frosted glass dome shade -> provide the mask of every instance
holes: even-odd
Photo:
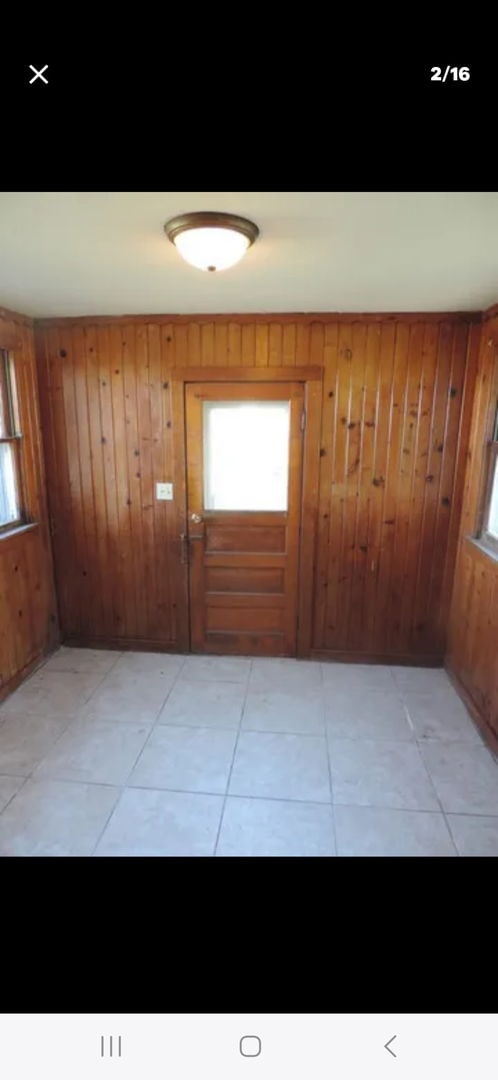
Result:
[[[166,234],[185,260],[190,264],[201,270],[211,272],[227,269],[240,261],[259,233],[258,227],[246,219],[231,215],[212,212],[185,214],[165,224]]]
[[[200,228],[185,231],[179,234],[174,242],[183,258],[192,265],[204,271],[219,271],[234,265],[242,258],[249,246],[249,241],[247,237],[238,232],[222,228]]]

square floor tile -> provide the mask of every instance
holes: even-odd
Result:
[[[394,688],[392,675],[390,667],[372,664],[368,665],[353,663],[338,663],[332,661],[322,663],[323,683],[327,694],[335,690],[347,691],[352,690],[367,690],[374,689],[392,692]]]
[[[447,814],[447,820],[457,848],[461,856],[478,857],[498,857],[498,817]]]
[[[322,685],[321,665],[317,662],[283,658],[258,658],[253,661],[249,682],[249,691],[268,691],[303,692],[308,689],[320,689]]]
[[[486,747],[447,742],[427,742],[421,744],[421,752],[444,810],[450,813],[498,815],[498,767]]]
[[[7,717],[0,725],[0,773],[27,776],[39,764],[71,722],[68,717],[48,717],[19,714]]]
[[[440,809],[416,745],[399,741],[350,740],[329,738],[333,801],[338,804],[387,807],[403,809],[436,810]]]
[[[61,782],[28,780],[0,817],[0,854],[14,856],[88,856],[92,853],[119,795],[119,789],[97,785],[75,784]]]
[[[103,856],[213,856],[224,801],[222,796],[194,794],[128,788],[124,791],[98,846],[95,855]]]
[[[186,680],[212,681],[246,683],[251,668],[251,660],[246,658],[209,656],[188,656],[182,671],[182,678]]]
[[[442,690],[453,689],[446,671],[442,668],[413,667],[400,665],[391,667],[392,674],[395,682],[402,693],[406,691],[427,693]]]
[[[324,703],[322,689],[308,689],[293,692],[280,690],[256,691],[248,691],[242,719],[242,728],[248,730],[303,734],[323,735],[325,731],[324,720]]]
[[[186,657],[178,654],[155,652],[140,652],[130,650],[120,655],[118,670],[134,672],[140,675],[147,673],[157,674],[174,677],[178,675],[184,665]]]
[[[97,674],[105,675],[117,662],[121,654],[119,651],[86,649],[84,648],[62,646],[51,655],[42,668],[43,672],[67,672]]]
[[[0,814],[13,797],[22,786],[25,781],[23,777],[0,776]]]
[[[236,733],[231,731],[185,727],[157,726],[151,734],[128,782],[132,786],[191,791],[220,794],[225,793],[236,741]]]
[[[125,784],[145,743],[149,730],[146,725],[113,723],[108,721],[77,720],[72,723],[70,727],[43,761],[36,771],[36,779],[48,778],[117,785]]]
[[[245,694],[245,685],[231,682],[203,682],[180,677],[174,685],[158,718],[158,724],[164,724],[197,727],[208,727],[235,729],[239,726]]]
[[[415,734],[408,721],[405,709],[394,687],[389,691],[372,689],[367,690],[355,688],[348,691],[329,687],[325,692],[327,728],[329,735],[337,737],[398,740],[405,741],[413,740]]]
[[[89,718],[121,722],[142,723],[153,725],[173,685],[175,674],[170,672],[138,672],[122,666],[119,660],[117,666],[108,674],[82,710],[81,715]]]
[[[463,741],[482,745],[482,740],[463,703],[452,688],[438,690],[433,693],[405,692],[404,700],[417,737],[421,740],[428,739],[436,739],[454,741]]]
[[[318,802],[329,802],[331,797],[325,737],[243,731],[239,736],[229,790],[229,794]]]
[[[216,854],[220,856],[248,856],[287,857],[291,856],[328,857],[335,855],[334,832],[331,806],[272,800],[237,798],[227,798]]]
[[[434,813],[373,807],[336,805],[334,811],[338,856],[456,856],[456,852],[442,813]]]

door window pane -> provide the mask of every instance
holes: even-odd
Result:
[[[203,426],[204,430],[204,509],[209,510],[233,510],[248,511],[263,510],[286,511],[288,498],[290,401],[231,401],[227,402],[204,402]]]
[[[6,442],[0,444],[0,527],[19,520],[20,512],[17,495],[15,449],[13,444]]]

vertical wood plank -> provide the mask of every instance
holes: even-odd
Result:
[[[425,622],[423,608],[419,618],[414,615],[414,607],[416,603],[417,569],[423,546],[426,500],[432,493],[431,482],[426,478],[431,475],[427,470],[436,377],[436,355],[437,337],[433,332],[434,327],[421,325],[419,335],[420,350],[418,356],[417,395],[415,400],[415,389],[409,403],[408,427],[413,434],[413,450],[411,484],[405,556],[404,581],[400,609],[400,632],[402,642],[410,642],[410,649],[423,651],[427,628]]]
[[[108,530],[103,454],[104,449],[100,406],[99,363],[97,335],[96,327],[85,327],[86,387],[86,413],[87,417],[92,486],[93,529],[90,541],[94,546],[93,560],[96,566],[92,567],[95,586],[98,590],[97,618],[92,633],[97,637],[110,638],[113,634],[112,603],[112,575],[108,559]]]
[[[282,333],[282,343],[283,365],[286,366],[294,366],[296,363],[296,325],[293,323],[287,323],[283,326]]]
[[[116,474],[116,493],[118,513],[119,545],[119,555],[121,567],[121,575],[124,582],[124,636],[133,639],[136,635],[138,621],[133,550],[133,538],[130,508],[131,504],[129,486],[128,463],[128,452],[126,430],[127,412],[125,394],[125,361],[127,345],[125,325],[112,324],[109,328],[109,342],[112,371],[112,408],[114,439],[114,455]]]
[[[227,366],[229,361],[228,354],[228,328],[226,323],[216,323],[214,329],[214,365],[223,367]]]
[[[269,367],[277,367],[282,366],[282,326],[277,323],[271,323],[269,327]]]
[[[320,440],[320,461],[317,552],[315,563],[313,648],[322,649],[326,647],[326,631],[327,595],[329,584],[329,553],[331,538],[331,530],[336,524],[332,523],[331,504],[331,494],[335,440],[337,428],[338,382],[339,375],[338,364],[338,352],[339,330],[337,325],[325,327],[323,356],[324,368],[324,378]]]
[[[382,635],[382,627],[377,627],[377,618],[379,603],[379,579],[383,553],[382,542],[384,526],[384,505],[388,471],[390,418],[390,396],[393,383],[395,327],[390,324],[380,324],[376,329],[376,339],[373,354],[375,386],[373,385],[364,427],[369,432],[372,442],[372,469],[370,477],[370,499],[366,545],[365,563],[364,640],[370,653],[380,649],[379,634]]]
[[[214,324],[202,324],[201,329],[201,346],[202,366],[207,367],[212,367],[215,363]]]
[[[338,391],[337,430],[331,496],[331,542],[329,552],[329,585],[327,601],[327,647],[333,649],[346,648],[349,611],[349,595],[351,579],[351,561],[353,549],[357,494],[351,484],[360,462],[357,454],[358,436],[355,444],[350,444],[350,431],[354,431],[356,420],[351,419],[358,404],[355,388],[361,386],[357,372],[363,372],[363,352],[366,333],[360,324],[342,323],[339,329],[339,356],[340,374]]]
[[[201,329],[199,325],[194,322],[189,322],[187,329],[187,366],[200,367],[202,364]],[[149,324],[149,333],[151,327],[155,324]],[[155,329],[158,329],[156,325]]]
[[[97,326],[96,331],[96,345],[98,360],[98,395],[100,419],[104,494],[103,523],[106,531],[107,553],[107,563],[110,581],[110,596],[108,600],[111,606],[107,616],[111,637],[115,639],[126,636],[126,595],[128,586],[124,572],[119,522],[118,489],[115,451],[116,443],[113,415],[113,388],[117,379],[121,378],[120,361],[113,351],[109,329],[105,326]],[[113,367],[113,360],[117,362]]]
[[[242,366],[242,354],[241,327],[236,323],[228,323],[228,340],[227,344],[228,360],[229,366],[238,367]]]
[[[241,363],[243,367],[251,367],[255,366],[256,338],[256,329],[254,324],[244,324],[242,327],[242,350]]]
[[[255,367],[263,367],[268,366],[269,342],[269,327],[265,324],[256,324],[255,341],[256,345],[255,358]]]
[[[148,635],[151,640],[171,641],[171,627],[169,585],[167,562],[168,557],[166,503],[156,499],[156,483],[168,481],[170,477],[165,477],[166,465],[164,450],[164,403],[169,393],[169,379],[162,378],[161,365],[161,344],[160,329],[157,324],[149,323],[147,329],[148,385],[148,417],[144,415],[143,430],[149,430],[149,475],[145,486],[144,499],[144,513],[151,514],[151,530],[153,566],[154,595],[149,605],[150,626]],[[189,356],[192,363],[198,346],[200,352],[200,335],[191,334],[189,325]]]

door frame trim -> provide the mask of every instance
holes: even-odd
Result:
[[[297,615],[298,620],[296,654],[298,658],[308,658],[311,653],[312,635],[313,585],[317,532],[323,368],[318,366],[300,367],[259,367],[246,368],[226,367],[195,367],[174,369],[171,375],[174,435],[174,459],[173,463],[178,552],[178,567],[182,567],[180,553],[180,534],[187,532],[187,491],[186,486],[187,466],[185,392],[185,384],[197,382],[299,382],[304,384],[304,404],[306,419],[303,441],[298,573]],[[183,574],[178,573],[177,594],[177,610],[180,648],[190,650],[189,567],[185,564]]]

